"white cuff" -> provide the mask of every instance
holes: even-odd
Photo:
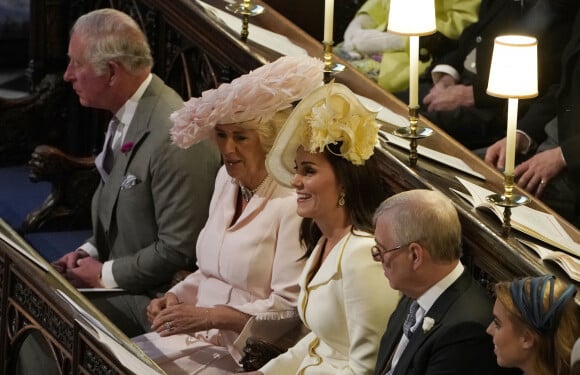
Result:
[[[521,134],[526,138],[527,142],[528,142],[526,147],[521,151],[519,152],[524,155],[525,155],[529,152],[531,147],[533,143],[533,141],[530,136],[523,131],[521,130],[516,130],[517,133]]]
[[[431,73],[432,77],[433,83],[437,83],[441,78],[444,74],[450,75],[456,82],[460,81],[460,76],[457,70],[456,69],[449,65],[442,64],[440,65],[436,65],[432,71]]]
[[[77,250],[83,250],[93,258],[98,259],[99,256],[97,248],[91,243],[89,242],[85,242],[84,244],[80,246]]]
[[[117,289],[118,285],[113,275],[112,269],[113,261],[107,261],[103,263],[103,265],[101,273],[101,280],[100,280],[103,287],[111,289],[116,287]]]
[[[559,147],[561,157],[563,161],[565,166],[567,166],[567,163],[562,151],[561,147]]]

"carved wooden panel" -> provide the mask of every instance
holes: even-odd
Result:
[[[62,374],[72,374],[74,346],[74,334],[73,323],[71,319],[65,319],[58,310],[57,305],[54,301],[48,302],[45,296],[40,295],[37,288],[30,283],[30,278],[38,278],[39,274],[35,273],[40,271],[35,268],[29,270],[28,277],[24,277],[15,265],[10,265],[8,276],[8,292],[7,297],[8,303],[3,315],[7,321],[2,325],[6,327],[3,355],[6,355],[6,368],[9,373],[14,370],[21,346],[25,341],[33,336],[47,345],[54,355],[55,365],[60,369]]]
[[[47,344],[47,353],[53,357],[55,365],[63,375],[90,374],[131,374],[110,351],[81,327],[75,319],[80,313],[63,300],[57,289],[70,294],[69,286],[64,284],[52,274],[46,272],[25,258],[2,240],[0,240],[0,279],[2,292],[0,336],[0,375],[13,375],[22,344],[32,336],[37,343]],[[7,231],[4,223],[0,223],[0,231],[9,237],[16,243],[21,242],[11,231]],[[86,309],[90,304],[79,295],[70,297]],[[111,323],[101,322],[112,332],[116,332]]]
[[[16,334],[27,324],[28,315],[55,338],[58,343],[71,353],[73,350],[73,328],[70,322],[65,322],[59,314],[54,310],[54,306],[51,306],[42,298],[25,282],[14,273],[13,288],[13,293],[12,297],[17,305],[25,311],[27,315],[21,316],[18,308],[14,311],[14,324],[11,324],[11,330],[10,334]]]
[[[101,375],[111,375],[124,374],[120,370],[113,366],[107,361],[103,357],[102,355],[94,351],[87,343],[83,341],[79,348],[79,364],[84,371],[88,374]]]

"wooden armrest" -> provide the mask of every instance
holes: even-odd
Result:
[[[95,167],[94,162],[96,157],[74,157],[63,152],[58,148],[47,145],[39,145],[34,150],[28,163],[30,170],[29,178],[34,182],[41,181],[46,181],[53,182],[60,179],[63,175],[67,175],[77,171],[87,170],[92,171]]]
[[[53,231],[87,229],[91,227],[90,207],[93,194],[100,180],[100,176],[94,164],[94,157],[74,157],[66,154],[57,148],[46,145],[39,145],[35,149],[28,163],[30,169],[29,177],[32,182],[47,181],[52,185],[51,193],[39,208],[28,215],[20,230],[21,234],[40,231]]]
[[[4,111],[17,110],[21,109],[22,107],[26,107],[34,104],[38,100],[40,95],[37,93],[33,93],[27,96],[19,98],[6,98],[0,97],[0,111]]]

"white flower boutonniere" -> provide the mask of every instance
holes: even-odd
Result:
[[[430,331],[434,325],[435,324],[435,320],[433,318],[425,316],[423,320],[422,327],[423,333],[426,333]]]

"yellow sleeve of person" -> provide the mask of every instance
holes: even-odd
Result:
[[[481,0],[435,0],[436,18],[437,31],[450,39],[458,39],[465,27],[477,21],[479,8]],[[378,84],[390,92],[396,92],[408,89],[409,65],[409,50],[408,37],[403,50],[397,51],[387,51],[383,53],[379,69]],[[366,14],[372,18],[375,23],[378,30],[386,31],[390,0],[367,0],[358,11],[356,15]],[[419,72],[421,75],[429,65],[431,61],[419,63]]]

